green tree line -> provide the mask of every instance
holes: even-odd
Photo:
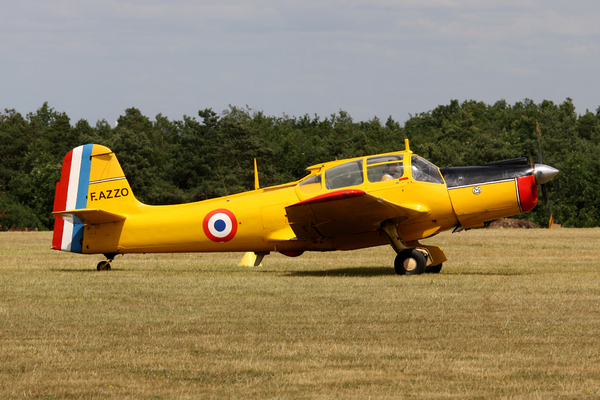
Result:
[[[258,162],[261,187],[280,184],[298,179],[306,174],[305,168],[324,161],[400,150],[404,149],[404,138],[410,139],[412,150],[439,166],[476,165],[505,159],[525,156],[537,162],[539,153],[536,120],[541,125],[543,161],[562,172],[547,185],[555,221],[569,227],[600,227],[600,106],[596,112],[577,113],[571,99],[567,99],[560,105],[547,100],[538,104],[527,99],[513,105],[501,100],[492,105],[481,102],[453,100],[430,111],[411,116],[403,125],[390,117],[384,122],[376,117],[366,121],[356,121],[344,110],[324,118],[314,115],[273,117],[249,108],[230,107],[219,114],[211,109],[200,110],[196,117],[184,116],[182,120],[171,120],[160,114],[152,120],[135,108],[126,109],[114,128],[102,119],[93,126],[83,119],[73,124],[66,113],[56,111],[45,103],[37,111],[24,116],[16,111],[7,109],[0,113],[0,230],[16,228],[52,229],[54,220],[51,214],[56,183],[59,179],[64,154],[80,144],[96,143],[107,146],[116,153],[137,198],[146,204],[171,204],[201,200],[254,189],[253,158]],[[542,225],[548,220],[541,200],[533,212],[521,216]]]

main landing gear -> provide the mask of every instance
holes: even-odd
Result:
[[[418,275],[424,273],[440,273],[442,266],[442,262],[447,261],[443,252],[439,247],[422,245],[417,241],[405,242],[400,236],[397,223],[391,220],[386,220],[381,225],[381,230],[387,239],[392,248],[396,251],[397,255],[394,262],[394,269],[398,275]]]
[[[410,249],[410,248],[401,251],[396,257],[394,263],[394,269],[398,275],[416,275],[424,273],[426,268],[426,261],[425,257],[421,252],[416,249]]]
[[[401,251],[396,257],[394,263],[394,269],[398,275],[416,275],[424,273],[439,273],[442,268],[442,263],[435,265],[427,266],[427,259],[425,254],[421,251],[415,248],[409,248]]]

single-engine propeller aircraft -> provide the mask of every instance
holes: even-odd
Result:
[[[399,275],[439,272],[446,257],[439,247],[423,245],[418,241],[451,229],[455,231],[483,226],[484,222],[529,211],[537,204],[538,187],[551,179],[560,171],[544,164],[531,165],[526,157],[477,166],[439,168],[411,151],[407,139],[403,151],[328,162],[308,167],[309,174],[298,181],[272,187],[259,188],[256,175],[255,190],[234,195],[186,204],[159,206],[145,205],[136,199],[115,154],[109,148],[96,144],[80,145],[65,156],[60,180],[57,184],[53,214],[56,218],[52,249],[88,254],[102,254],[108,259],[98,264],[97,270],[110,269],[110,264],[117,254],[163,252],[252,252],[254,265],[259,265],[265,255],[275,251],[288,256],[299,256],[305,251],[351,250],[388,244],[398,253],[393,265]]]

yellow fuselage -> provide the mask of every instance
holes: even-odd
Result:
[[[390,220],[396,228],[403,243],[415,243],[419,240],[462,225],[466,228],[482,226],[485,221],[519,213],[521,209],[516,179],[448,189],[437,167],[412,154],[409,150],[382,155],[330,162],[310,167],[308,176],[296,182],[194,203],[164,206],[148,206],[136,200],[115,156],[109,149],[98,145],[82,146],[91,156],[77,156],[88,163],[89,181],[84,188],[85,199],[79,194],[79,208],[55,204],[55,216],[82,226],[81,253],[88,253],[211,252],[250,251],[263,253],[274,251],[291,254],[311,251],[348,250],[387,244],[388,240],[382,231],[383,224]],[[70,190],[69,176],[63,170],[63,177],[57,188],[57,199],[61,190],[65,199]],[[390,169],[388,164],[393,164],[394,179],[385,180],[370,177],[376,172]],[[56,237],[53,248],[72,251],[66,232],[63,239]],[[438,178],[427,181],[414,165],[418,162]],[[345,166],[354,168],[355,177],[345,173]],[[362,201],[344,200],[344,196],[352,199],[362,195]],[[69,159],[70,168],[75,169],[76,162]],[[351,182],[358,175],[361,180]],[[335,175],[333,171],[344,172]]]

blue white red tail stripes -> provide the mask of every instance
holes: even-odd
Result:
[[[94,144],[89,144],[75,148],[65,156],[61,174],[61,181],[57,183],[54,207],[54,212],[61,211],[67,211],[86,208],[91,166],[91,155]],[[75,223],[72,221],[65,221],[60,218],[56,218],[54,231],[52,249],[82,253],[83,229],[84,225]]]

